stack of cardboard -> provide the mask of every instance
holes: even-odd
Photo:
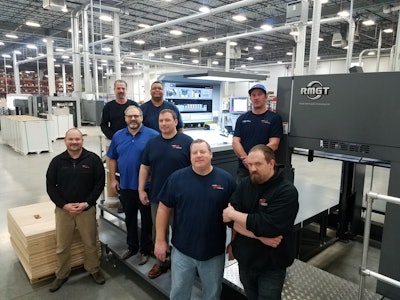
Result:
[[[55,204],[50,201],[26,206],[18,207],[9,209],[7,214],[8,228],[12,245],[32,284],[33,283],[53,276],[56,268],[56,246],[55,223]],[[76,230],[71,250],[71,267],[79,266],[83,264],[83,245],[80,238],[79,232]]]

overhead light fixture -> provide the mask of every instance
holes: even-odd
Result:
[[[134,52],[130,52],[129,55],[133,55],[132,56],[137,54]]]
[[[339,11],[337,14],[338,16],[345,17],[349,17],[350,15],[349,11],[345,10],[341,10],[343,11]]]
[[[322,58],[319,56],[318,55],[316,59],[319,60]]]
[[[162,50],[167,49],[165,48],[167,47],[163,46],[159,48]]]
[[[199,36],[198,41],[204,42],[208,41],[208,38],[204,37],[200,37]]]
[[[4,46],[5,44],[4,43],[0,41],[0,46]]]
[[[134,68],[131,66],[126,66],[126,69],[131,70]]]
[[[218,65],[220,63],[217,61],[212,61],[213,66],[214,65]]]
[[[99,18],[100,20],[108,22],[112,22],[113,20],[111,16],[107,14],[101,14]]]
[[[261,81],[266,80],[267,75],[259,75],[246,73],[234,72],[227,72],[211,70],[207,70],[205,71],[198,71],[184,72],[182,76],[186,78],[197,79],[215,81],[240,82],[240,81],[244,82],[255,81]]]
[[[268,31],[272,30],[273,26],[272,28],[272,25],[268,24],[264,24],[260,26],[260,28],[266,31]]]
[[[361,23],[366,26],[370,26],[375,25],[375,21],[370,19],[368,20],[366,20]]]
[[[138,26],[142,28],[147,28],[152,27],[150,25],[142,23],[138,24]]]
[[[153,53],[148,53],[149,58],[150,57],[154,57],[156,55]]]
[[[284,62],[280,61],[277,61],[277,64],[282,64]]]
[[[56,48],[55,51],[58,52],[63,52],[66,50],[62,48]]]
[[[366,54],[370,56],[376,55],[375,54],[375,52],[374,51],[370,51]]]
[[[255,59],[252,57],[248,57],[247,60],[252,61]]]
[[[199,62],[199,60],[195,59],[191,61],[193,62],[191,63],[198,64]]]
[[[206,6],[203,6],[199,8],[199,11],[205,13],[206,13],[210,12],[210,8]]]
[[[167,59],[172,59],[173,58],[172,55],[167,54],[163,57]]]
[[[65,59],[69,59],[69,56],[65,55],[62,55],[61,58]]]
[[[28,26],[33,27],[40,27],[41,25],[39,23],[31,21],[27,21],[25,24]]]
[[[231,46],[236,46],[239,44],[236,42],[232,41],[228,44]]]
[[[106,52],[110,52],[113,50],[109,47],[103,47],[102,50]]]
[[[262,46],[258,45],[254,46],[254,49],[257,50],[261,50],[264,48]]]
[[[299,32],[297,30],[293,30],[289,32],[290,35],[295,36],[299,36]]]
[[[383,30],[383,32],[388,33],[393,33],[393,29],[391,28],[387,28]]]
[[[291,56],[293,55],[293,52],[286,52],[286,55]]]
[[[12,66],[10,65],[5,65],[6,68],[12,68]]]
[[[18,39],[18,36],[14,34],[10,33],[9,33],[5,35],[6,37],[14,39]]]
[[[61,67],[61,65],[59,64],[55,64],[54,67]]]
[[[324,38],[320,37],[319,36],[318,41],[324,41]]]
[[[8,54],[2,54],[2,57],[5,58],[10,58],[12,57]]]
[[[170,34],[175,35],[177,36],[182,35],[182,31],[178,30],[172,30],[171,29]]]
[[[247,20],[247,17],[245,15],[241,14],[236,14],[238,15],[234,15],[233,14],[232,19],[239,22],[243,22]]]
[[[242,63],[241,68],[246,68],[246,66],[247,65],[243,64]]]
[[[38,53],[39,56],[45,56],[45,54],[43,53]]]
[[[21,55],[22,53],[22,52],[18,50],[14,50],[14,53],[18,55]],[[1,43],[1,42],[0,41],[0,43]]]
[[[28,44],[26,47],[29,49],[37,49],[37,46],[32,44]]]
[[[145,41],[140,39],[136,40],[134,40],[134,43],[141,45],[145,44]]]
[[[329,0],[321,0],[321,2],[320,0],[321,4],[325,4],[329,2]]]
[[[104,37],[107,38],[114,38],[114,36],[113,35],[105,34]]]
[[[196,48],[191,48],[189,51],[193,53],[197,53],[200,51]]]
[[[219,52],[216,53],[217,56],[223,56],[224,54],[224,53],[219,51]]]

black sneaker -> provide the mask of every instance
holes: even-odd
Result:
[[[50,288],[49,289],[50,292],[54,292],[61,288],[61,287],[68,279],[68,277],[61,279],[57,278],[53,281]]]
[[[105,279],[103,274],[101,270],[98,271],[92,274],[91,275],[96,283],[100,285],[104,284],[105,283]]]

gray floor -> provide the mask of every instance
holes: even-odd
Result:
[[[10,243],[6,215],[9,208],[47,201],[49,200],[45,188],[45,173],[51,158],[65,149],[63,141],[59,139],[53,143],[53,153],[29,154],[25,156],[17,153],[10,147],[2,143],[0,138],[0,176],[2,184],[0,190],[0,206],[3,212],[3,218],[0,218],[0,240],[1,250],[0,263],[1,267],[0,276],[0,299],[51,299],[56,296],[48,292],[50,280],[31,285]],[[56,294],[61,299],[71,298],[82,299],[166,299],[163,295],[158,292],[138,276],[122,264],[114,269],[111,263],[103,261],[102,266],[105,272],[107,283],[102,286],[96,285],[88,275],[81,270],[75,270],[69,280]],[[310,264],[357,284],[359,280],[358,271],[361,259],[361,243],[357,240],[346,243],[338,242],[310,260]],[[296,169],[296,176],[307,178],[314,184],[339,189],[340,167],[340,162],[317,159],[311,164],[307,162],[305,157],[295,156],[293,164]],[[87,133],[84,146],[100,155],[99,137],[100,131],[98,127],[84,127],[83,130]],[[374,186],[378,192],[384,193],[387,183],[387,170],[374,170]],[[370,268],[376,270],[379,258],[379,248],[370,247]],[[368,280],[367,289],[374,291],[376,284],[375,280]]]

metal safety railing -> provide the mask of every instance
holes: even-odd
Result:
[[[363,300],[364,298],[365,284],[366,276],[371,276],[382,282],[395,286],[400,288],[400,282],[394,279],[373,271],[368,269],[367,268],[367,261],[370,233],[371,224],[372,206],[374,200],[377,199],[396,204],[400,206],[400,198],[383,195],[371,191],[367,193],[366,198],[367,205],[364,230],[363,243],[362,260],[360,270],[360,281],[358,297],[359,300]]]

